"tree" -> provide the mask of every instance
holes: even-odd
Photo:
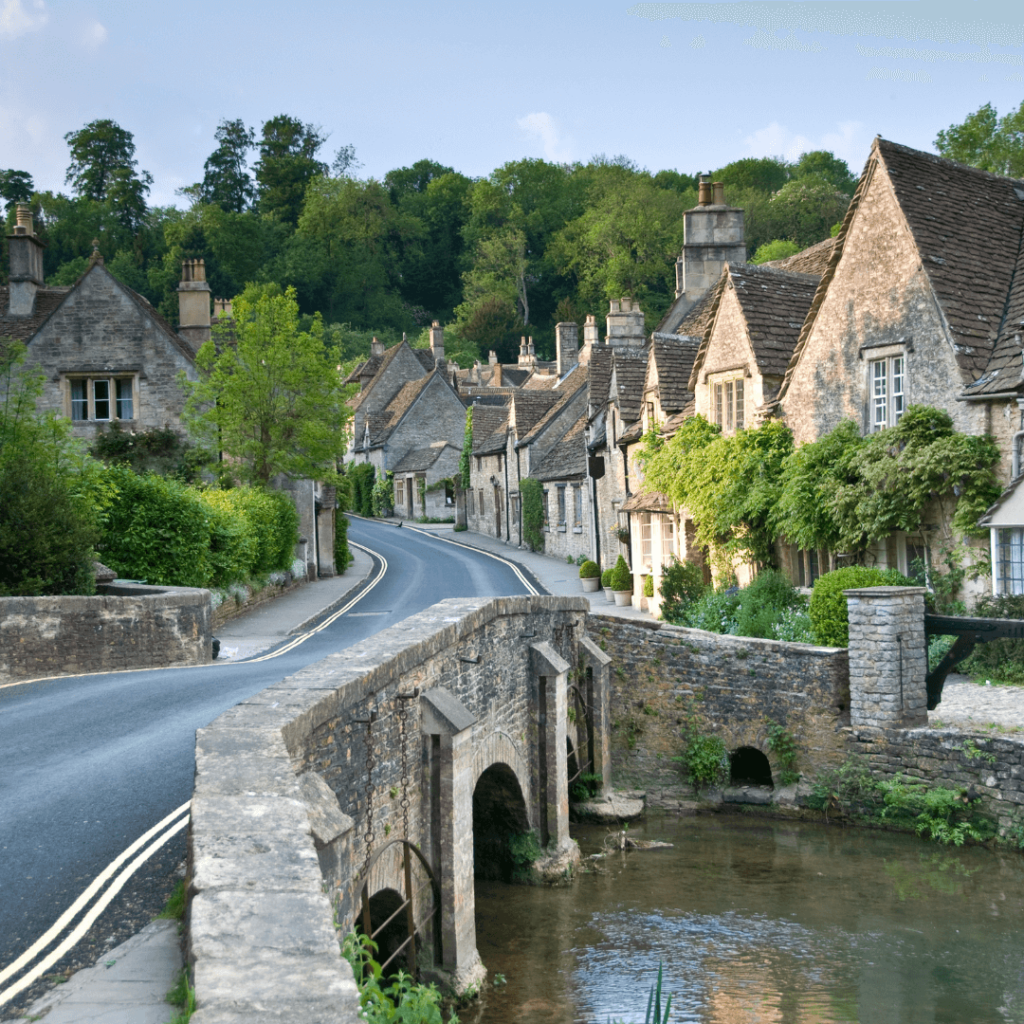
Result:
[[[774,192],[782,188],[791,177],[791,167],[784,161],[771,157],[756,158],[748,157],[730,163],[711,174],[711,180],[724,182],[726,189],[749,189],[762,192]],[[727,193],[727,201],[732,201]]]
[[[265,485],[280,472],[292,478],[332,479],[345,447],[344,427],[349,413],[342,400],[340,377],[333,361],[326,357],[321,318],[316,314],[309,331],[299,330],[299,311],[293,289],[251,287],[233,301],[233,327],[218,329],[219,349],[212,340],[203,345],[196,357],[199,382],[182,382],[188,393],[185,415],[189,428],[229,458],[224,467],[249,482]]]
[[[759,246],[750,262],[754,264],[761,264],[772,261],[784,259],[801,251],[801,246],[789,239],[776,239]]]
[[[962,123],[951,125],[948,129],[939,131],[934,143],[941,156],[995,173],[1024,178],[1024,101],[1018,109],[1000,118],[991,104],[985,104],[975,112],[968,115]]]
[[[32,177],[28,172],[12,169],[0,170],[0,199],[4,200],[8,209],[13,205],[19,202],[28,202],[35,190]]]
[[[859,180],[850,170],[846,162],[836,156],[830,151],[821,151],[804,152],[792,168],[792,176],[797,179],[812,176],[829,182],[846,195],[852,197]]]
[[[831,227],[843,218],[849,205],[850,198],[830,182],[814,175],[790,181],[770,198],[767,213],[773,238],[787,238],[793,241],[802,249],[830,237]]]
[[[319,127],[305,123],[286,115],[279,115],[264,123],[261,137],[257,144],[260,156],[255,168],[260,213],[272,215],[293,226],[299,220],[307,187],[314,178],[327,173],[328,166],[315,158],[326,139]]]
[[[64,137],[71,151],[71,162],[67,169],[65,183],[70,184],[78,196],[98,202],[110,201],[117,212],[119,221],[129,230],[135,230],[145,217],[146,211],[145,199],[153,180],[149,172],[136,173],[135,145],[132,134],[110,119],[102,119],[91,122],[77,132],[69,132]]]
[[[201,202],[215,205],[228,212],[241,213],[251,205],[254,194],[254,186],[247,168],[247,154],[256,144],[254,129],[246,126],[241,119],[229,120],[223,119],[214,133],[219,145],[206,161],[204,167],[204,178],[200,190]]]

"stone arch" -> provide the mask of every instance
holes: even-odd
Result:
[[[733,750],[730,755],[730,784],[735,785],[754,785],[774,788],[772,770],[768,757],[755,746],[744,745]]]
[[[512,880],[515,864],[511,851],[511,840],[529,831],[526,801],[514,771],[507,764],[495,763],[488,767],[479,777],[473,791],[473,823],[474,877],[508,882]]]
[[[405,916],[394,913],[402,906],[403,897],[395,888],[384,887],[373,893],[369,898],[369,905],[372,931],[376,931],[390,916],[395,915],[376,938],[378,948],[374,958],[378,963],[386,963],[390,958],[395,957],[387,967],[387,973],[394,974],[399,968],[407,967],[402,954],[395,956],[396,952],[407,937],[408,933]],[[364,933],[364,922],[360,914],[355,921],[356,928],[360,933]]]
[[[535,828],[537,820],[536,816],[535,803],[530,784],[531,776],[527,759],[523,756],[513,738],[503,731],[496,730],[476,741],[473,759],[473,785],[474,791],[482,775],[494,765],[503,765],[513,773],[518,783],[525,805],[529,828]]]

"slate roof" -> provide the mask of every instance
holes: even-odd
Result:
[[[872,150],[881,157],[922,259],[923,266],[956,342],[957,360],[969,381],[984,373],[1000,332],[1019,259],[1024,226],[1024,181],[992,174],[878,138]]]
[[[587,385],[589,376],[587,367],[577,365],[559,384],[557,389],[546,392],[536,392],[542,394],[552,395],[555,401],[527,432],[523,433],[517,416],[517,429],[519,433],[518,446],[528,444],[550,422],[581,388]]]
[[[663,493],[655,491],[640,491],[630,496],[620,507],[619,511],[627,512],[634,511],[663,512],[672,512],[671,502]]]
[[[433,376],[433,373],[416,381],[406,382],[383,410],[368,414],[367,419],[370,430],[370,447],[377,447],[385,443],[393,430],[421,393]]]
[[[457,451],[456,447],[445,441],[434,442],[430,447],[413,450],[407,453],[394,468],[393,472],[397,473],[406,472],[425,472],[436,462],[446,448],[450,447]]]
[[[407,342],[401,342],[385,350],[383,357],[375,357],[380,359],[376,372],[364,389],[354,396],[349,403],[351,409],[356,410],[362,403],[378,381],[382,372],[391,364],[401,346]],[[425,377],[420,380],[428,379]]]
[[[343,382],[344,384],[357,383],[365,376],[371,377],[375,376],[379,369],[383,356],[370,356],[367,360],[356,365]]]
[[[766,262],[759,265],[766,267],[794,272],[821,275],[825,272],[834,247],[836,243],[836,238],[828,238],[793,255],[782,259]]]
[[[476,455],[490,454],[494,451],[504,449],[508,418],[508,405],[498,406],[473,404],[473,432],[472,453]],[[500,448],[495,448],[497,433],[500,433],[501,442]]]
[[[545,390],[553,388],[557,384],[559,379],[557,374],[541,374],[534,372],[522,385],[523,388],[529,390]]]
[[[425,372],[429,373],[433,371],[435,367],[435,360],[432,352],[430,348],[412,348],[413,354],[424,368]]]
[[[662,410],[667,414],[679,412],[694,398],[689,388],[689,380],[700,342],[694,338],[675,335],[655,334],[652,338],[651,355],[657,371],[658,389]]]
[[[635,354],[616,351],[614,361],[614,374],[617,392],[613,397],[618,403],[620,417],[623,422],[630,423],[639,419],[642,407],[644,383],[646,375],[647,349],[643,348]]]
[[[33,314],[28,317],[12,317],[8,314],[9,302],[9,290],[7,286],[0,286],[0,339],[10,339],[27,343],[38,331],[72,289],[68,287],[58,288],[42,288],[37,291]]]
[[[609,399],[609,390],[612,370],[614,350],[608,346],[592,347],[588,365],[589,371],[589,401],[592,407],[594,417],[604,408]]]
[[[516,428],[521,438],[526,436],[556,402],[560,396],[557,391],[545,390],[526,391],[520,390],[512,398],[515,415]]]
[[[673,333],[701,338],[710,324],[714,309],[716,305],[716,294],[722,285],[721,278],[716,285],[709,288],[690,310]]]
[[[585,414],[580,416],[572,426],[547,455],[532,476],[541,481],[558,480],[584,476],[586,473],[587,459],[585,432],[587,418]]]

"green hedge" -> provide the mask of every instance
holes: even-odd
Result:
[[[257,540],[255,557],[249,575],[260,576],[290,568],[294,555],[294,547],[298,539],[298,514],[294,505],[286,493],[254,487],[243,487],[227,491],[236,510],[245,516],[251,524]]]
[[[532,551],[542,551],[544,547],[543,521],[544,523],[543,488],[539,481],[531,477],[522,478],[520,486],[522,499],[522,518],[523,536]]]
[[[369,462],[349,467],[347,475],[351,483],[352,495],[352,510],[359,515],[369,517],[373,515],[372,495],[375,473],[374,467]]]
[[[849,566],[824,574],[815,581],[809,606],[809,615],[817,643],[824,646],[848,647],[848,615],[846,599],[843,595],[843,590],[879,586],[914,586],[913,582],[894,569],[885,570],[862,566]]]

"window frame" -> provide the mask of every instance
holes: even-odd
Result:
[[[907,409],[907,381],[908,377],[907,354],[904,349],[893,351],[881,351],[867,361],[867,428],[866,433],[870,434],[897,425]]]
[[[710,392],[710,406],[709,411],[712,421],[720,427],[722,434],[730,435],[746,428],[747,423],[746,410],[746,370],[741,370],[712,375],[708,381]]]
[[[137,373],[114,372],[105,373],[69,372],[62,375],[62,387],[65,416],[74,424],[122,422],[136,422],[139,399]],[[97,416],[97,409],[105,405],[106,416]],[[128,404],[130,415],[120,415]],[[105,398],[100,395],[100,388],[106,391]],[[80,388],[80,395],[75,393]]]

